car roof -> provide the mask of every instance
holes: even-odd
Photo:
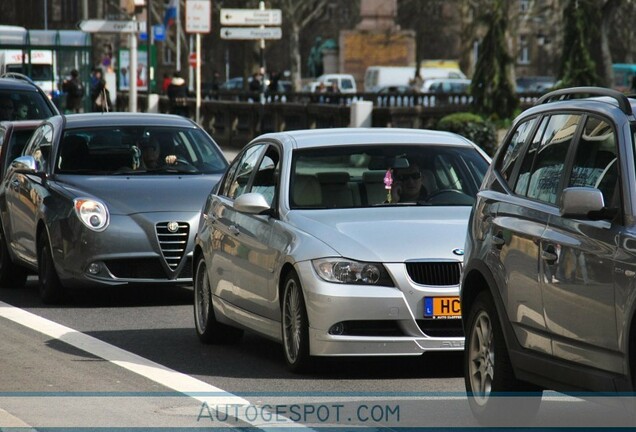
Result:
[[[111,125],[119,125],[126,126],[139,124],[157,126],[182,127],[196,127],[196,124],[189,119],[181,116],[168,114],[141,113],[119,112],[109,112],[107,113],[89,113],[71,114],[64,116],[67,128],[104,126]],[[63,116],[56,116],[61,118]]]
[[[5,90],[33,91],[37,91],[36,85],[25,80],[12,78],[0,78],[0,89]]]
[[[450,132],[418,129],[394,128],[333,128],[331,129],[319,129],[288,131],[265,134],[255,139],[262,140],[274,140],[298,148],[327,147],[350,144],[429,144],[474,147],[473,143],[461,136]]]

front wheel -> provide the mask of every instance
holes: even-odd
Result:
[[[216,320],[213,305],[213,297],[207,270],[207,265],[204,257],[202,254],[197,261],[194,279],[193,283],[194,287],[194,311],[195,329],[200,340],[205,343],[216,344],[228,344],[238,342],[241,338],[243,334],[242,330],[220,323]]]
[[[64,288],[56,272],[51,249],[47,234],[43,231],[39,236],[38,247],[38,263],[39,291],[42,301],[47,304],[54,304],[59,302],[63,299]]]
[[[289,369],[294,372],[303,372],[309,369],[311,361],[309,353],[309,326],[305,303],[300,282],[298,277],[295,272],[291,272],[285,279],[282,309],[282,321],[283,345],[286,363]]]
[[[468,313],[464,368],[465,384],[470,408],[480,423],[488,425],[499,425],[503,422],[510,421],[516,424],[525,420],[531,420],[537,413],[541,400],[541,390],[537,387],[516,379],[508,353],[506,344],[491,294],[484,291],[477,296]]]

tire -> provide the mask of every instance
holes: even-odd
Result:
[[[0,288],[21,288],[25,286],[27,275],[27,269],[13,263],[11,259],[4,231],[0,227]]]
[[[286,278],[284,284],[284,290],[281,316],[284,355],[288,369],[293,372],[298,373],[308,371],[311,367],[312,360],[309,354],[309,326],[305,303],[303,296],[302,289],[299,279],[295,272],[291,272]]]
[[[541,402],[541,389],[535,386],[516,379],[508,353],[501,325],[490,293],[483,291],[476,298],[468,314],[464,366],[465,383],[469,405],[474,415],[482,425],[501,425],[507,422],[516,426],[526,426],[525,422],[530,421],[535,417]]]
[[[62,301],[64,293],[64,288],[57,274],[52,256],[52,250],[46,232],[43,231],[40,235],[37,245],[38,249],[38,283],[41,300],[46,304],[55,304]]]
[[[195,328],[198,336],[201,342],[209,344],[230,344],[238,342],[243,337],[243,331],[239,329],[220,323],[216,320],[213,305],[213,298],[209,280],[205,258],[201,255],[196,264],[195,273],[193,282],[194,288],[194,314]]]

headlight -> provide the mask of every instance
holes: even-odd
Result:
[[[382,264],[378,263],[368,263],[349,260],[342,258],[327,258],[312,260],[312,263],[317,273],[323,280],[334,283],[389,286],[394,286],[394,285],[388,273]]]
[[[74,199],[74,209],[76,214],[85,226],[94,231],[100,232],[106,229],[109,223],[109,214],[106,205],[96,200],[81,198]]]

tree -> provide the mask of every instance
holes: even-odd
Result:
[[[493,0],[489,8],[485,9],[481,18],[488,28],[486,33],[479,47],[479,53],[472,80],[471,91],[476,112],[487,117],[503,119],[512,117],[519,102],[516,96],[512,82],[512,67],[513,61],[508,51],[507,46],[508,0]]]
[[[300,34],[303,29],[313,21],[319,19],[326,11],[327,7],[331,0],[272,0],[271,4],[273,8],[281,8],[286,29],[289,29],[289,36],[290,48],[289,52],[291,77],[295,90],[299,91],[301,87],[302,67],[302,63],[300,49]]]
[[[592,58],[591,49],[593,40],[598,40],[599,36],[596,24],[600,18],[597,0],[569,0],[564,10],[564,55],[559,75],[560,87],[585,86],[593,86],[600,85],[600,80],[596,70],[597,63]]]

